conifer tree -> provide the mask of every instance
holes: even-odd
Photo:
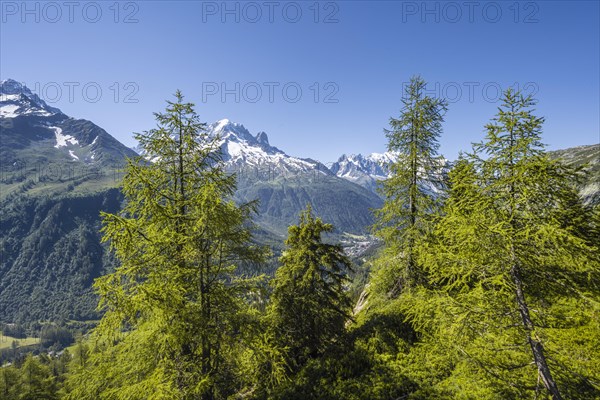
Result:
[[[399,118],[390,118],[390,129],[385,131],[388,141],[388,150],[398,157],[390,167],[391,177],[384,181],[380,191],[385,197],[385,202],[382,208],[377,211],[378,222],[376,226],[378,235],[386,242],[385,251],[378,264],[385,266],[378,279],[385,281],[382,286],[393,295],[398,295],[404,286],[412,286],[422,280],[422,274],[417,262],[418,240],[428,229],[431,219],[438,207],[437,194],[443,188],[442,169],[442,161],[437,153],[439,146],[438,140],[442,130],[442,125],[447,106],[444,100],[431,97],[426,94],[426,82],[418,76],[412,78],[406,88],[402,101],[403,106]]]
[[[573,172],[558,161],[551,161],[544,152],[541,140],[543,118],[533,115],[534,99],[508,90],[496,117],[486,128],[486,140],[474,146],[475,153],[459,162],[450,175],[451,189],[441,217],[433,235],[435,239],[422,253],[421,261],[428,272],[429,288],[423,288],[403,304],[404,310],[415,326],[431,336],[426,346],[456,355],[454,372],[445,382],[446,386],[479,393],[480,397],[522,398],[542,394],[555,400],[566,398],[597,398],[600,381],[599,357],[600,265],[598,261],[598,249],[581,228],[587,218],[572,218],[586,210],[578,203]],[[486,386],[493,394],[481,392]]]
[[[56,394],[57,390],[55,380],[48,366],[43,364],[31,354],[28,354],[23,364],[19,370],[20,376],[20,381],[18,387],[19,399],[30,399],[53,400],[58,398]]]
[[[19,373],[16,367],[7,365],[2,365],[0,368],[0,398],[7,400],[14,400],[18,399],[20,382],[19,381]]]
[[[290,372],[294,373],[308,360],[320,357],[334,344],[341,340],[345,324],[350,318],[351,304],[344,288],[351,263],[340,246],[323,242],[322,234],[333,231],[333,226],[324,222],[319,218],[314,218],[310,205],[300,215],[299,225],[289,227],[285,250],[280,259],[281,264],[272,283],[273,291],[269,313],[277,345],[287,350],[287,362]]]
[[[120,261],[120,265],[113,273],[100,278],[95,283],[105,314],[88,343],[92,353],[87,357],[80,357],[81,364],[66,383],[71,399],[144,399],[155,398],[178,399],[223,399],[235,389],[235,353],[244,339],[245,294],[252,286],[252,281],[236,276],[236,268],[243,262],[256,262],[262,260],[263,250],[251,246],[248,219],[254,208],[253,204],[238,206],[230,199],[235,189],[235,177],[226,174],[220,162],[217,139],[208,136],[191,103],[184,103],[182,93],[176,92],[176,102],[169,102],[165,113],[155,113],[158,128],[136,135],[146,157],[129,161],[122,185],[126,202],[121,214],[103,214],[103,235]]]

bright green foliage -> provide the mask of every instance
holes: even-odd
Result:
[[[122,264],[114,272],[97,280],[95,285],[101,297],[100,305],[106,313],[88,343],[91,349],[89,356],[79,357],[80,362],[68,384],[71,399],[224,399],[236,389],[237,355],[245,338],[245,322],[252,314],[245,299],[255,282],[235,275],[236,269],[241,263],[262,261],[264,251],[250,245],[251,235],[248,220],[254,204],[238,206],[230,199],[235,189],[235,177],[226,174],[220,164],[217,138],[209,138],[191,103],[184,103],[182,93],[176,92],[176,102],[169,102],[165,113],[156,113],[158,128],[136,135],[149,162],[141,158],[129,161],[123,183],[126,202],[121,214],[103,214],[104,236]]]
[[[6,366],[0,367],[0,399],[5,400],[54,400],[59,398],[58,395],[57,376],[62,373],[65,366],[64,359],[52,359],[45,355],[35,356],[28,354],[24,361],[20,365]]]
[[[24,359],[20,359],[11,365],[5,365],[0,368],[0,399],[5,400],[53,400],[59,398],[59,388],[66,373],[66,369],[71,357],[68,351],[64,351],[61,356],[57,357],[42,354],[35,356],[28,354]]]
[[[249,217],[254,204],[236,206],[231,200],[236,181],[222,170],[215,140],[207,136],[190,103],[184,103],[180,92],[164,114],[157,114],[158,128],[137,136],[150,162],[140,158],[129,163],[123,184],[126,205],[120,214],[104,214],[104,234],[121,266],[95,283],[105,316],[90,336],[58,359],[43,355],[21,359],[15,347],[11,350],[18,362],[0,369],[0,399],[7,399],[110,399],[279,399],[283,400],[470,399],[600,399],[600,207],[585,206],[577,190],[581,173],[546,155],[540,142],[543,119],[533,115],[533,100],[508,90],[483,142],[474,146],[475,151],[457,161],[446,179],[442,160],[436,155],[446,103],[426,96],[424,80],[414,77],[407,89],[401,117],[390,121],[389,148],[399,157],[381,191],[386,197],[377,228],[386,245],[376,260],[377,269],[352,313],[348,292],[350,262],[340,246],[326,243],[324,237],[334,228],[313,215],[309,206],[300,216],[300,224],[290,227],[285,249],[270,289],[264,279],[241,276],[263,258],[264,251],[251,245]],[[58,337],[59,331],[49,330],[43,336]],[[63,382],[66,362],[70,363],[67,380]],[[9,326],[23,337],[24,328]]]
[[[420,259],[427,271],[428,284],[405,295],[401,306],[410,321],[426,338],[423,343],[427,358],[439,357],[444,365],[454,365],[453,371],[438,375],[435,389],[450,398],[507,399],[533,398],[574,399],[598,398],[600,394],[600,280],[599,251],[589,234],[593,229],[588,211],[578,203],[573,172],[559,162],[550,161],[542,149],[540,138],[543,120],[532,113],[533,100],[508,90],[505,95],[497,116],[488,126],[485,141],[475,146],[476,153],[458,162],[450,175],[451,189],[441,217],[430,242],[422,250]]]
[[[414,338],[412,328],[403,321],[403,316],[390,307],[384,310],[378,310],[367,315],[360,314],[355,322],[347,321],[347,330],[337,345],[332,347],[320,357],[309,359],[296,374],[273,390],[268,398],[287,400],[334,400],[341,399],[358,400],[391,399],[403,398],[416,390],[418,386],[408,376],[406,357]],[[431,370],[426,372],[431,376]]]
[[[407,87],[402,100],[403,106],[400,117],[390,119],[391,130],[386,130],[389,151],[397,155],[397,161],[390,166],[391,177],[384,181],[380,191],[386,199],[382,209],[377,211],[377,234],[386,242],[386,249],[378,263],[381,271],[376,278],[376,286],[393,295],[398,295],[403,288],[411,286],[423,280],[421,268],[417,264],[418,241],[429,229],[432,218],[438,208],[436,192],[443,188],[442,175],[442,161],[437,154],[439,146],[438,139],[441,133],[446,104],[444,100],[433,98],[425,94],[426,84],[421,77],[413,77]]]
[[[350,301],[344,289],[344,285],[347,281],[346,273],[352,266],[339,245],[327,244],[322,241],[322,234],[333,231],[333,226],[324,222],[319,218],[314,218],[310,206],[300,216],[299,225],[289,227],[289,235],[286,241],[286,248],[280,260],[281,264],[272,283],[274,288],[269,312],[277,345],[286,349],[288,366],[291,372],[295,372],[310,359],[314,359],[323,356],[334,344],[339,343],[345,331],[344,326],[350,317],[351,306]]]
[[[248,345],[240,358],[240,374],[244,377],[243,387],[238,393],[242,398],[261,399],[270,398],[269,394],[276,388],[289,381],[289,372],[286,349],[280,346],[274,335],[273,331],[269,329],[269,323],[268,318],[263,315],[256,327],[252,342]]]
[[[18,370],[14,367],[10,366],[2,366],[0,369],[0,398],[7,400],[13,400],[18,398],[17,396],[19,392],[19,374]]]

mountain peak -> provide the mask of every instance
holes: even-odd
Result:
[[[263,131],[260,131],[256,136],[256,140],[261,144],[265,145],[269,145],[269,142],[267,134]]]
[[[387,152],[382,154],[377,153],[373,153],[369,155],[357,154],[342,154],[336,162],[331,166],[330,170],[339,177],[353,182],[373,191],[375,191],[378,181],[385,179],[389,176],[389,164],[394,161],[395,157],[392,153]]]
[[[31,91],[25,84],[10,78],[0,81],[0,117],[9,118],[14,118],[23,115],[48,116],[63,113],[58,109],[50,106],[36,94]]]
[[[8,79],[4,80],[0,80],[0,94],[19,94],[26,90],[27,92],[31,93],[29,89],[21,83],[13,79]]]
[[[221,129],[231,124],[231,122],[229,119],[225,118],[220,120],[219,120],[212,124],[215,130]]]
[[[210,135],[219,136],[224,139],[232,140],[237,141],[247,141],[251,142],[255,141],[254,136],[241,124],[233,122],[226,118],[217,121],[214,123],[209,125],[208,130]]]

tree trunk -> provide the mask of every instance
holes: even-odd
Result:
[[[553,400],[562,400],[562,397],[553,378],[545,356],[543,344],[531,335],[535,327],[531,319],[528,307],[526,303],[522,287],[522,283],[517,265],[513,265],[511,269],[511,276],[516,287],[515,292],[516,298],[523,324],[527,332],[527,338],[533,354],[534,360],[538,369],[538,373],[545,387],[551,395]]]
[[[407,263],[407,272],[405,285],[412,286],[415,282],[415,277],[414,244],[415,227],[417,220],[417,196],[418,188],[417,184],[418,172],[417,132],[421,127],[420,114],[415,120],[411,132],[411,147],[410,152],[411,174],[411,180],[409,188],[409,199],[410,227],[408,240],[407,253],[408,258]]]
[[[532,336],[535,330],[535,326],[532,321],[530,315],[523,291],[523,287],[516,255],[513,245],[511,243],[511,250],[512,266],[510,271],[513,282],[515,285],[515,295],[523,325],[527,333],[527,339],[532,351],[535,363],[538,369],[538,374],[541,378],[545,387],[551,395],[553,400],[562,400],[562,397],[553,378],[545,356],[543,344]],[[510,212],[510,221],[513,232],[517,230],[517,226],[515,217],[516,213],[516,190],[514,178],[514,173],[515,165],[512,151],[515,146],[515,131],[512,126],[509,130],[510,144],[511,152],[509,162],[510,185],[509,189],[510,195],[510,202],[509,206]],[[511,107],[511,115],[515,115],[515,109],[513,104]]]

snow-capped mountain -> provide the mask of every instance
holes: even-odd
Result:
[[[238,187],[235,198],[241,202],[259,200],[259,208],[256,222],[265,229],[285,236],[288,226],[296,221],[298,213],[308,204],[312,205],[315,212],[329,222],[333,223],[340,232],[364,233],[367,226],[373,223],[372,215],[369,210],[380,206],[381,201],[378,196],[362,187],[337,176],[323,164],[312,159],[290,156],[280,149],[270,144],[267,134],[261,131],[253,134],[241,124],[226,119],[222,119],[208,126],[208,133],[210,137],[218,138],[218,143],[226,169],[236,172]]]
[[[374,192],[377,192],[378,182],[382,181],[390,176],[390,165],[398,160],[398,156],[392,152],[387,152],[383,153],[375,153],[365,156],[361,154],[355,154],[348,156],[344,154],[329,169],[339,177],[360,185]],[[434,173],[433,179],[426,177],[423,171],[419,183],[423,189],[428,191],[435,195],[440,195],[443,191],[445,177],[451,165],[448,160],[441,156],[437,159],[437,165],[433,170],[438,171]]]
[[[28,88],[22,84],[12,79],[9,79],[0,81],[0,117],[7,118],[14,118],[21,115],[50,116],[62,113],[59,109],[48,106],[46,102],[41,99]]]
[[[0,148],[4,164],[12,164],[17,161],[30,164],[41,163],[79,162],[88,165],[95,165],[111,163],[122,163],[125,156],[134,156],[135,154],[101,128],[89,121],[69,117],[60,110],[49,105],[26,86],[12,79],[0,80],[0,121],[2,125],[2,141]],[[21,154],[20,149],[35,148],[35,151]]]
[[[331,172],[342,178],[358,184],[371,190],[375,191],[378,181],[385,179],[389,176],[389,165],[396,160],[396,156],[389,151],[384,153],[375,153],[365,156],[361,154],[343,155],[330,167]]]
[[[243,203],[258,200],[258,213],[255,217],[255,221],[264,231],[277,236],[285,236],[288,226],[296,222],[299,212],[305,208],[307,204],[311,204],[315,212],[342,232],[346,232],[363,234],[374,221],[370,210],[381,206],[381,200],[377,195],[361,186],[337,176],[319,161],[291,156],[280,149],[270,144],[267,134],[262,131],[253,134],[241,124],[226,119],[222,119],[206,126],[208,136],[215,139],[226,170],[236,174],[237,182],[236,201]],[[143,149],[138,146],[132,149],[144,156]]]
[[[224,163],[228,169],[241,171],[256,170],[269,170],[272,175],[276,176],[303,173],[312,173],[317,172],[328,175],[332,173],[321,163],[314,160],[290,156],[275,146],[270,145],[267,134],[262,131],[253,136],[242,124],[232,122],[226,118],[209,125],[208,130],[209,136],[219,138],[219,144]]]
[[[268,136],[264,131],[260,131],[254,135],[242,124],[233,122],[228,119],[221,119],[207,126],[208,137],[218,139],[217,143],[226,169],[233,172],[241,173],[255,171],[268,174],[272,177],[279,176],[290,176],[302,173],[318,173],[326,175],[333,175],[325,165],[315,160],[290,156],[278,148],[270,144]],[[130,148],[137,153],[143,155],[145,149],[138,145]]]

